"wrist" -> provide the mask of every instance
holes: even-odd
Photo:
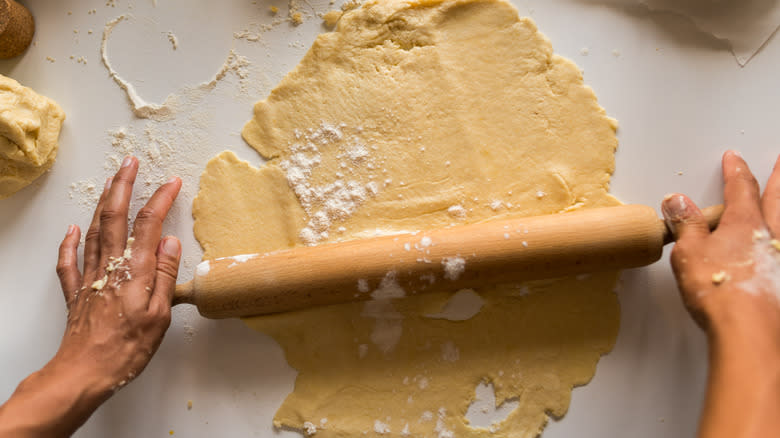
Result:
[[[758,295],[749,295],[742,291],[736,289],[725,291],[721,296],[729,298],[721,300],[711,300],[705,308],[706,320],[705,326],[711,351],[712,359],[727,358],[732,361],[736,360],[751,359],[761,360],[767,368],[780,364],[780,342],[778,338],[780,334],[780,310],[774,302],[767,302],[766,297]]]
[[[0,410],[0,436],[68,436],[76,431],[89,417],[113,392],[108,379],[103,379],[88,370],[75,364],[62,363],[55,358],[39,370],[22,381],[6,404]]]

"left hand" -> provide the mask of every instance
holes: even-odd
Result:
[[[128,214],[133,185],[138,171],[138,160],[128,156],[114,177],[108,179],[85,239],[83,272],[79,270],[77,253],[81,232],[77,226],[71,225],[60,247],[57,271],[68,309],[67,325],[60,347],[52,360],[22,382],[9,400],[0,407],[0,437],[38,437],[67,436],[75,432],[107,398],[142,372],[159,346],[170,323],[172,302],[181,254],[181,243],[174,237],[161,238],[162,224],[181,188],[181,179],[173,178],[159,188],[137,215],[128,240]]]
[[[162,224],[181,187],[181,180],[175,177],[159,188],[149,201],[137,214],[129,240],[127,220],[132,189],[138,169],[138,161],[133,157],[127,157],[117,175],[107,181],[105,190],[98,204],[85,240],[84,263],[83,273],[79,271],[76,260],[80,234],[78,227],[72,225],[60,247],[57,269],[68,310],[68,320],[62,343],[53,361],[76,365],[104,378],[110,389],[118,389],[133,379],[144,369],[159,346],[170,323],[170,313],[181,253],[181,245],[175,237],[161,238]]]

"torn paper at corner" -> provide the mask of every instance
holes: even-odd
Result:
[[[701,30],[711,34],[717,38],[727,41],[739,65],[744,67],[760,50],[780,27],[780,0],[640,0],[641,4],[647,6],[650,10],[674,12],[690,18]]]

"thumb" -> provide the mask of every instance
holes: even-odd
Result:
[[[172,236],[169,236],[162,239],[157,250],[156,276],[153,294],[153,298],[165,303],[170,307],[172,301],[179,269],[181,254],[181,245],[178,239]]]
[[[692,238],[702,238],[708,236],[710,232],[708,224],[700,209],[687,196],[675,193],[666,195],[662,203],[661,209],[667,226],[674,235],[676,240]]]

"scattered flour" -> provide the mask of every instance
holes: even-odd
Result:
[[[447,428],[445,420],[446,418],[446,409],[442,407],[438,410],[438,416],[436,426],[434,430],[437,434],[437,438],[454,438],[454,432],[448,429]]]
[[[390,272],[382,280],[379,286],[371,295],[373,299],[365,303],[361,315],[362,317],[374,319],[374,326],[370,338],[371,342],[384,354],[390,353],[399,342],[403,331],[403,315],[396,310],[392,303],[391,298],[403,298],[406,294],[396,280],[396,272]],[[359,348],[359,354],[365,355]]]
[[[312,423],[308,421],[307,421],[303,423],[303,429],[306,434],[310,436],[316,434],[317,430],[317,426]]]
[[[758,295],[762,293],[772,294],[780,306],[780,243],[776,240],[771,238],[767,231],[763,230],[754,233],[753,238],[752,259],[754,266],[754,274],[751,279],[738,282],[736,286],[746,292],[754,295]]]
[[[452,321],[464,321],[472,318],[478,314],[485,303],[481,296],[471,289],[463,289],[458,291],[447,301],[439,312],[434,314],[426,314],[425,317],[435,319],[446,319]]]
[[[237,266],[255,258],[259,256],[259,254],[256,253],[252,254],[246,254],[227,257],[217,258],[216,261],[228,259],[234,262],[227,266],[230,268]]]
[[[292,154],[280,163],[280,167],[285,171],[288,183],[295,193],[309,218],[307,224],[300,233],[301,239],[308,245],[314,245],[329,237],[329,231],[334,222],[343,221],[350,217],[365,200],[374,197],[379,191],[379,185],[372,181],[364,183],[356,179],[349,179],[345,174],[351,174],[357,167],[376,168],[376,163],[371,159],[369,148],[359,143],[343,145],[345,136],[342,130],[344,126],[322,122],[319,127],[295,134],[299,142],[290,147]],[[340,168],[344,173],[339,173],[335,181],[318,186],[312,182],[313,171],[323,162],[322,149],[339,148],[344,151],[338,155]]]
[[[365,279],[359,279],[357,283],[357,287],[359,292],[364,293],[369,292],[370,288],[367,280]]]
[[[110,63],[107,51],[108,40],[115,27],[128,17],[121,15],[106,23],[102,37],[101,48],[101,58],[103,63],[108,70],[110,76],[125,93],[130,101],[133,112],[138,118],[150,118],[156,120],[161,120],[170,119],[173,113],[172,102],[169,102],[170,97],[161,105],[147,103],[138,95],[133,85],[118,75]]]
[[[210,270],[210,262],[207,260],[198,264],[196,268],[196,276],[200,277],[204,276],[208,274]]]
[[[396,275],[395,270],[387,273],[380,283],[379,287],[370,294],[374,300],[382,300],[398,298],[402,298],[406,296],[405,290],[400,286],[396,279]]]
[[[378,433],[379,434],[386,434],[391,432],[391,430],[388,424],[384,423],[379,420],[375,420],[374,425],[374,432]]]
[[[452,281],[456,281],[465,270],[465,265],[466,263],[464,259],[460,257],[452,257],[448,258],[445,258],[441,261],[444,268],[444,278]]]
[[[465,208],[460,205],[456,205],[449,207],[447,211],[449,216],[450,216],[457,219],[462,219],[466,218],[467,214],[467,212]]]
[[[453,363],[458,361],[460,356],[459,353],[459,349],[452,341],[448,341],[440,345],[441,346],[442,360],[449,362],[453,362]]]

